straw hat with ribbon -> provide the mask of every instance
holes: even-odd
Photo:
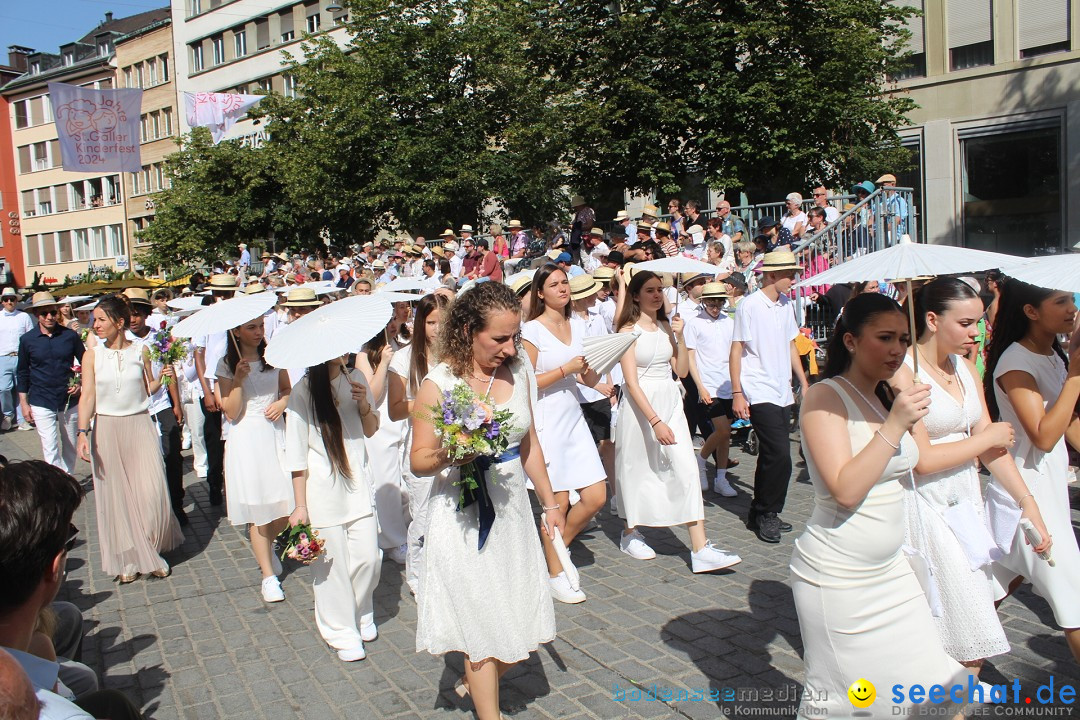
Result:
[[[238,280],[236,276],[228,274],[216,274],[211,276],[210,281],[207,287],[211,290],[228,291],[235,291],[238,286]]]
[[[265,292],[266,288],[262,283],[258,282],[251,282],[244,288],[243,292],[247,295],[252,295],[260,293]]]
[[[705,285],[700,296],[702,300],[710,298],[719,298],[724,299],[732,297],[725,284],[721,282],[710,282]]]
[[[40,291],[33,294],[30,305],[31,309],[35,309],[52,306],[57,306],[58,302],[51,293],[44,291]]]
[[[123,291],[123,295],[128,298],[129,302],[133,305],[138,304],[143,305],[148,307],[152,307],[152,303],[146,290],[141,288],[128,288]]]
[[[289,290],[285,303],[283,303],[283,307],[305,307],[322,305],[322,301],[319,300],[314,289],[309,287],[297,287]]]
[[[793,252],[789,251],[774,251],[765,254],[761,264],[757,269],[759,272],[769,272],[789,270],[803,270],[803,268],[797,261]]]
[[[572,300],[578,300],[583,299],[595,294],[601,289],[601,285],[593,276],[586,274],[582,274],[570,279],[569,286]]]
[[[608,282],[615,278],[616,269],[606,266],[602,266],[593,271],[592,276],[600,282]]]

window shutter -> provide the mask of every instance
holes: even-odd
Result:
[[[949,48],[957,48],[992,40],[992,0],[950,0],[947,5],[947,15],[948,29],[947,36]]]
[[[260,18],[255,21],[256,31],[256,43],[257,49],[262,49],[270,45],[270,31],[268,18]]]
[[[1025,50],[1069,41],[1069,0],[1024,0],[1018,4],[1020,49]]]
[[[320,7],[318,2],[314,2],[309,4],[305,6],[305,13],[306,17],[310,17],[320,13]]]
[[[910,7],[917,10],[918,14],[907,19],[905,27],[911,33],[911,37],[904,48],[910,51],[917,54],[925,52],[924,36],[924,0],[890,0],[891,4],[898,7]]]
[[[25,145],[18,148],[19,162],[20,173],[23,174],[31,172],[33,168],[31,160],[31,151],[29,145]]]

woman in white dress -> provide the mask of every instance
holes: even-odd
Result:
[[[287,519],[295,504],[291,479],[285,470],[284,443],[285,424],[282,415],[288,403],[290,385],[288,372],[270,367],[263,357],[265,347],[263,318],[259,317],[229,331],[230,339],[226,355],[218,364],[215,392],[229,426],[224,462],[228,518],[233,525],[250,525],[249,534],[253,552],[262,573],[261,597],[268,603],[284,601],[279,579],[281,565],[272,548],[273,539],[286,527]]]
[[[566,519],[550,487],[544,456],[532,424],[530,374],[516,347],[520,325],[520,303],[509,286],[491,282],[474,286],[452,302],[440,329],[441,363],[432,370],[419,389],[415,402],[419,408],[437,407],[444,393],[463,383],[478,395],[488,394],[495,405],[513,414],[510,448],[491,465],[487,489],[497,514],[482,549],[478,549],[479,530],[477,504],[457,510],[459,469],[448,458],[426,413],[415,413],[411,458],[412,472],[420,476],[434,476],[418,595],[417,650],[439,655],[456,651],[465,653],[465,678],[457,684],[458,693],[471,695],[479,720],[499,720],[499,678],[514,664],[527,658],[540,644],[552,641],[555,635],[554,609],[547,581],[547,570],[525,482],[527,472],[548,519],[543,531],[550,538]]]
[[[800,425],[808,472],[815,491],[815,507],[803,534],[796,540],[790,566],[792,586],[804,648],[805,683],[799,717],[850,717],[853,711],[847,690],[859,677],[871,680],[880,695],[895,685],[949,686],[966,680],[966,670],[943,650],[924,591],[904,553],[904,491],[899,480],[907,477],[919,459],[918,446],[908,434],[912,426],[926,414],[930,401],[930,387],[915,384],[891,400],[886,383],[901,365],[910,337],[906,319],[897,302],[883,295],[865,295],[849,302],[830,340],[823,381],[810,388],[803,402]],[[899,708],[908,713],[917,712],[919,705],[878,702],[858,714],[886,718]],[[933,706],[950,716],[942,705]]]
[[[583,341],[588,332],[585,322],[572,314],[570,286],[567,273],[555,264],[546,264],[533,275],[530,318],[521,326],[522,344],[536,373],[538,396],[534,409],[533,419],[557,502],[568,513],[563,538],[567,547],[602,508],[606,500],[605,470],[582,411],[576,388],[579,380],[594,387],[600,378],[590,371],[584,357]],[[583,592],[572,587],[552,546],[545,542],[551,592],[555,599],[570,604],[583,602],[586,598]],[[580,500],[570,508],[570,490],[580,493]]]
[[[984,382],[990,413],[1015,427],[1018,441],[1013,452],[1018,467],[1040,508],[1053,543],[1054,568],[1031,552],[1018,529],[1011,551],[994,565],[998,600],[1012,591],[1022,578],[1026,578],[1050,605],[1075,659],[1080,662],[1080,550],[1072,527],[1068,488],[1068,455],[1066,443],[1080,448],[1080,423],[1074,414],[1080,394],[1080,350],[1074,351],[1067,364],[1057,339],[1059,334],[1072,332],[1077,310],[1071,293],[1047,290],[1009,279],[1003,288],[987,358]]]
[[[991,423],[984,407],[983,391],[973,364],[963,358],[975,344],[983,305],[975,291],[961,279],[940,277],[920,289],[916,297],[916,342],[890,384],[899,392],[914,384],[912,357],[918,353],[921,375],[931,387],[931,402],[928,414],[911,429],[920,451],[914,477],[916,488],[906,481],[906,543],[920,551],[934,572],[941,600],[941,612],[934,618],[944,647],[951,657],[979,671],[983,659],[1007,652],[1010,648],[995,608],[990,559],[999,552],[989,546],[990,535],[983,533],[982,556],[969,557],[946,517],[952,507],[966,506],[979,525],[986,527],[983,496],[976,460],[981,461],[1039,530],[1046,537],[1041,513],[1007,450],[1014,444],[1014,430],[1007,422]]]
[[[708,572],[729,567],[741,561],[739,555],[717,549],[707,538],[704,525],[704,509],[697,462],[683,408],[679,386],[672,377],[672,369],[680,377],[687,376],[689,364],[687,348],[682,336],[684,322],[677,314],[669,322],[664,312],[664,298],[661,278],[647,270],[634,274],[624,293],[624,299],[617,322],[620,331],[641,333],[620,360],[624,380],[623,391],[615,433],[618,513],[626,522],[619,549],[638,559],[653,559],[655,555],[638,530],[639,526],[657,527],[688,526],[692,545],[691,564],[693,572]]]
[[[400,306],[404,304],[395,304],[394,313],[385,330],[363,346],[363,350],[356,355],[355,368],[361,371],[373,393],[380,420],[379,429],[367,443],[368,454],[375,488],[376,511],[379,523],[379,547],[395,562],[404,566],[407,557],[408,499],[403,479],[402,462],[402,451],[408,423],[401,421],[394,421],[390,418],[387,397],[387,380],[390,364],[395,354],[405,346],[399,335],[403,326]]]
[[[417,410],[414,404],[415,395],[422,381],[437,360],[435,353],[438,330],[443,311],[450,301],[442,294],[432,294],[423,297],[417,305],[412,340],[400,351],[396,353],[390,363],[388,377],[388,415],[393,422],[405,422],[406,433],[402,446],[402,472],[408,492],[410,521],[407,532],[406,580],[414,596],[419,586],[419,568],[422,558],[422,548],[431,483],[431,477],[418,477],[411,472],[412,416]]]
[[[373,502],[373,490],[364,443],[378,430],[378,413],[374,411],[369,388],[360,371],[343,372],[348,356],[309,368],[289,397],[286,445],[287,468],[291,472],[296,505],[289,519],[290,526],[310,523],[325,543],[324,553],[312,563],[316,624],[325,642],[337,651],[338,658],[348,663],[366,658],[364,644],[378,637],[374,617],[373,592],[379,581],[381,564]]]

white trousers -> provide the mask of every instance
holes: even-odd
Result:
[[[406,561],[406,580],[414,595],[419,593],[419,579],[422,556],[423,541],[427,526],[428,502],[434,477],[415,477],[411,472],[405,471],[403,476],[408,489],[411,520],[407,532],[407,539],[408,549]]]
[[[78,410],[77,403],[65,411],[55,411],[36,406],[31,406],[34,421],[42,445],[43,459],[48,463],[70,474],[74,473],[76,461],[76,444],[78,424]]]
[[[206,478],[208,470],[207,454],[203,431],[204,419],[198,397],[193,402],[183,403],[183,409],[185,424],[185,430],[190,434],[194,463],[194,469],[198,478]]]
[[[316,528],[325,545],[324,554],[312,564],[316,621],[320,633],[325,642],[336,650],[350,650],[362,644],[359,628],[373,621],[373,593],[379,581],[381,569],[381,555],[378,545],[377,521],[373,514],[342,525]]]

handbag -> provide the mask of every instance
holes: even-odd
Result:
[[[949,505],[941,516],[956,538],[968,561],[969,568],[974,571],[992,562],[997,547],[983,519],[979,515],[972,503],[966,499]]]
[[[928,602],[933,617],[943,617],[944,611],[940,593],[932,565],[927,557],[918,549],[909,545],[903,545],[902,549],[910,565],[920,584]],[[928,543],[919,500],[924,500],[919,492],[912,468],[908,468],[908,472],[911,485],[911,490],[915,495],[914,507],[916,524],[916,529],[920,536],[925,547]]]
[[[1022,509],[1017,504],[996,482],[991,481],[986,485],[984,495],[984,510],[987,523],[994,547],[990,550],[993,560],[998,560],[1011,550],[1022,513]]]

